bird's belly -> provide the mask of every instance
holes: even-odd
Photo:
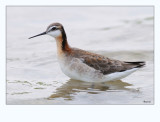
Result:
[[[67,58],[64,60],[59,60],[60,66],[63,73],[72,79],[84,81],[89,82],[105,82],[110,81],[119,80],[127,76],[137,70],[139,68],[135,68],[122,72],[117,72],[105,75],[103,75],[100,71],[95,69],[91,67],[90,67],[84,63],[83,62],[83,61],[77,58]]]
[[[61,69],[63,73],[72,79],[84,81],[89,82],[100,82],[104,81],[104,76],[101,72],[100,74],[100,71],[96,70],[95,69],[90,67],[82,62],[80,59],[76,58],[71,58],[73,59],[69,59],[64,61],[59,61],[60,63]]]

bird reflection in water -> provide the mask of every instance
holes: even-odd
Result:
[[[125,87],[132,86],[132,84],[127,83],[120,80],[116,81],[112,81],[101,83],[94,83],[94,84],[92,83],[80,81],[70,79],[70,80],[61,86],[62,87],[57,88],[55,93],[51,95],[48,99],[52,99],[50,100],[57,98],[64,98],[66,100],[72,100],[74,96],[75,95],[80,92],[85,92],[89,94],[99,94],[105,91],[108,92],[120,92],[124,90],[131,91],[137,91],[137,90],[129,88],[127,88]]]

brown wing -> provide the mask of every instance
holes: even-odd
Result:
[[[108,74],[116,72],[120,72],[131,69],[136,67],[140,67],[144,65],[144,62],[126,62],[117,60],[113,60],[108,58],[101,55],[96,54],[81,50],[77,49],[73,50],[75,51],[74,56],[79,58],[83,59],[83,62],[89,66],[97,70],[98,70],[105,75]]]
[[[120,72],[126,70],[126,69],[123,65],[123,63],[117,60],[112,60],[108,58],[100,57],[101,56],[97,57],[98,56],[93,57],[89,56],[91,57],[84,57],[83,60],[84,58],[84,63],[93,68],[97,70],[100,70],[102,74],[103,73],[104,75],[109,74],[115,72]]]

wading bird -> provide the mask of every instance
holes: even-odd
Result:
[[[83,50],[75,48],[72,48],[68,43],[66,34],[62,24],[58,23],[53,23],[48,26],[45,32],[39,34],[31,37],[29,39],[39,36],[44,35],[49,35],[55,38],[57,45],[58,61],[60,65],[62,72],[66,75],[72,79],[84,81],[89,82],[104,82],[121,79],[127,76],[145,65],[145,62],[129,62],[110,59],[101,55],[93,53]]]

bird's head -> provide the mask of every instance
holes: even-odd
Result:
[[[38,36],[45,35],[49,35],[55,38],[62,36],[62,38],[66,39],[66,35],[63,27],[62,24],[58,23],[54,23],[50,24],[47,28],[45,32],[38,34],[29,38],[30,39]]]

